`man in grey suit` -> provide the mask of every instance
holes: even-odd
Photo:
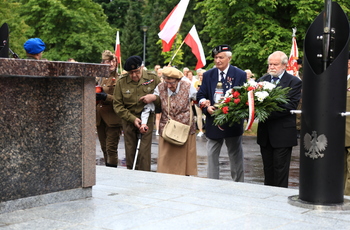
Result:
[[[289,86],[291,89],[287,96],[290,101],[286,104],[281,104],[280,106],[285,110],[271,113],[267,120],[258,124],[257,142],[260,146],[261,153],[263,161],[265,179],[264,184],[266,185],[282,187],[288,187],[289,171],[292,147],[297,145],[297,140],[296,119],[295,114],[291,114],[289,110],[296,110],[301,96],[302,81],[299,78],[289,74],[286,71],[288,60],[287,54],[277,50],[268,57],[268,75],[262,77],[258,80],[272,82],[284,88]]]

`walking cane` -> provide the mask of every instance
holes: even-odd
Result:
[[[137,160],[139,151],[140,144],[141,142],[142,134],[140,133],[137,134],[138,140],[138,142],[135,156],[132,170],[135,170]]]
[[[148,103],[144,108],[141,114],[141,118],[142,122],[140,123],[144,124],[147,124],[150,113],[154,111],[155,109],[154,104],[152,103]],[[142,137],[142,134],[140,133],[137,134],[138,140],[138,142],[135,155],[133,166],[132,170],[135,170],[137,160],[140,146],[141,141]]]

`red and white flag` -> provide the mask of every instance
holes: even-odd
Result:
[[[117,59],[117,63],[120,64],[121,64],[121,57],[120,44],[119,35],[119,31],[117,31],[116,38],[115,53],[115,55]]]
[[[176,37],[176,33],[168,43],[163,40],[162,41],[162,45],[163,49],[162,52],[166,52],[170,51],[174,41]],[[169,18],[172,14],[174,10],[175,10],[177,6],[175,6],[175,7],[166,18],[161,24],[160,26],[160,30],[162,30],[164,27]]]
[[[298,66],[297,59],[298,61],[298,51],[297,44],[295,36],[296,28],[293,28],[292,43],[291,51],[290,54],[287,68],[287,72],[295,76],[299,77]]]
[[[181,0],[178,4],[171,12],[162,23],[160,26],[161,31],[158,34],[159,38],[164,41],[163,42],[163,52],[165,52],[170,51],[173,43],[175,39],[177,33],[180,27],[189,2],[189,0]]]
[[[188,34],[185,38],[184,41],[187,45],[191,47],[192,51],[192,53],[196,56],[197,60],[197,63],[195,69],[196,70],[205,66],[206,65],[206,61],[203,48],[196,29],[195,25],[193,25],[193,26]]]

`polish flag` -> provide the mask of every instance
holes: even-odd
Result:
[[[298,51],[297,44],[295,36],[295,32],[293,28],[293,32],[292,45],[290,54],[287,68],[287,72],[295,76],[299,77],[298,64],[297,62],[298,58]]]
[[[120,64],[121,64],[121,57],[120,44],[119,35],[119,31],[117,31],[116,38],[115,53],[115,55],[117,59],[117,63]]]
[[[163,49],[162,52],[166,52],[170,51],[174,41],[176,37],[176,33],[172,38],[169,43],[168,43],[163,40],[162,41],[162,45]],[[166,18],[161,24],[160,27],[160,29],[161,31],[164,27],[169,18],[172,14],[174,10],[175,10],[177,6],[175,6],[175,7]]]
[[[185,37],[184,42],[192,49],[192,53],[196,56],[197,60],[197,63],[195,69],[196,70],[205,66],[206,65],[206,61],[203,48],[196,29],[196,28],[194,24],[187,36]]]
[[[161,30],[158,34],[159,38],[163,41],[163,52],[165,52],[170,51],[173,43],[175,39],[177,33],[180,27],[189,2],[189,0],[181,0],[178,4],[171,12],[161,24],[160,27]]]

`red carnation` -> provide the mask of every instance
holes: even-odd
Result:
[[[232,94],[234,98],[238,98],[240,95],[241,94],[237,91],[236,91]]]
[[[241,100],[238,98],[236,99],[234,99],[234,103],[236,104],[240,103]]]
[[[255,87],[249,86],[248,88],[247,86],[247,91],[250,91],[255,89]]]
[[[222,108],[223,113],[226,114],[228,113],[229,109],[229,108],[230,107],[226,106]]]
[[[231,101],[231,97],[230,99],[229,97],[225,99],[224,103],[229,103]]]

